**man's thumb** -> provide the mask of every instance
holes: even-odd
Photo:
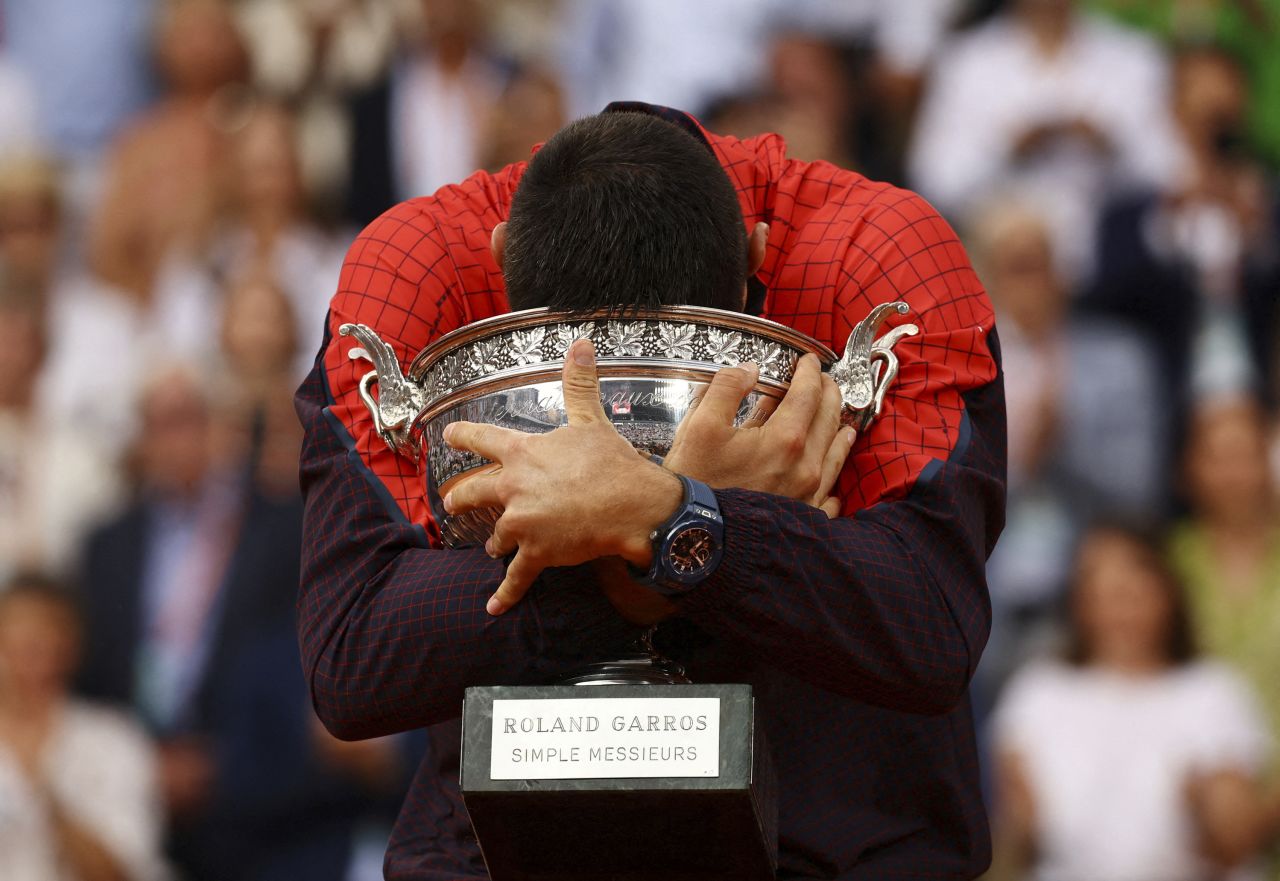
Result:
[[[594,347],[590,340],[580,338],[572,344],[565,360],[562,382],[565,409],[570,424],[581,424],[605,419],[601,403],[599,384],[596,368]]]

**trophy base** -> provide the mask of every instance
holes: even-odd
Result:
[[[639,651],[610,661],[597,663],[584,667],[561,680],[561,684],[582,686],[593,685],[621,686],[626,685],[671,685],[690,684],[683,667],[651,651]]]
[[[468,688],[464,702],[461,793],[493,881],[773,881],[777,863],[776,787],[768,747],[755,723],[754,702],[749,685],[643,684],[594,689],[569,685]]]

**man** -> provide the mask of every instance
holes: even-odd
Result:
[[[217,798],[244,765],[242,756],[228,754],[232,713],[246,693],[245,677],[235,677],[239,656],[268,633],[289,625],[289,584],[297,577],[300,519],[297,501],[273,500],[246,487],[239,463],[229,456],[220,414],[195,372],[177,365],[155,370],[139,404],[140,430],[136,452],[138,491],[131,505],[88,537],[81,576],[87,623],[78,687],[84,696],[132,707],[159,746],[159,783],[168,820],[168,853],[190,881],[228,881],[247,868],[240,841],[228,842],[227,817]],[[288,669],[263,668],[257,678],[292,681]],[[252,684],[259,690],[270,687],[261,681]]]
[[[545,681],[627,645],[639,622],[661,620],[662,647],[701,681],[748,682],[755,691],[780,778],[780,878],[969,878],[984,870],[990,853],[965,687],[986,639],[990,613],[982,567],[1004,520],[1004,410],[991,307],[951,230],[919,197],[826,165],[789,162],[776,135],[742,141],[710,135],[684,113],[624,103],[560,132],[532,160],[395,207],[353,244],[333,303],[325,348],[297,401],[307,432],[301,473],[308,504],[299,625],[307,674],[319,716],[337,736],[358,739],[431,724],[434,745],[403,808],[387,859],[388,878],[437,881],[486,878],[457,788],[457,716],[468,685]],[[450,431],[450,444],[488,450],[504,474],[449,502],[457,511],[495,497],[507,508],[489,552],[515,555],[509,567],[480,550],[441,550],[414,464],[390,452],[374,431],[356,386],[365,369],[335,330],[345,321],[370,324],[405,362],[440,334],[513,305],[539,300],[563,308],[626,294],[634,304],[744,300],[747,307],[838,347],[874,305],[903,298],[923,332],[898,347],[903,367],[883,416],[858,442],[839,480],[840,518],[818,509],[822,465],[839,441],[832,403],[812,361],[803,362],[784,403],[764,427],[734,430],[725,416],[753,378],[750,368],[721,370],[663,469],[637,455],[584,405],[597,391],[591,346],[579,341],[565,367],[574,424],[544,436],[516,436],[463,424]],[[656,594],[647,582],[599,576],[595,558],[619,556],[644,569],[654,561],[648,534],[680,506],[680,485],[671,468],[711,485],[725,524],[719,567],[674,599]],[[721,199],[727,178],[737,199]]]

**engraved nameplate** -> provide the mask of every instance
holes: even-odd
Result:
[[[720,698],[666,697],[660,698],[628,698],[493,700],[491,772],[492,780],[719,777]]]

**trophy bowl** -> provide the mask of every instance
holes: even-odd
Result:
[[[720,368],[754,361],[760,378],[739,407],[736,423],[767,414],[785,394],[800,357],[814,353],[839,386],[844,400],[843,421],[861,431],[875,419],[898,369],[893,344],[918,330],[912,323],[896,326],[877,339],[876,330],[892,314],[906,314],[907,306],[901,302],[878,305],[850,336],[843,358],[813,338],[775,322],[739,313],[701,307],[665,307],[654,310],[611,310],[582,314],[531,309],[477,321],[445,335],[420,352],[404,375],[394,351],[365,325],[344,324],[339,332],[358,341],[349,356],[371,361],[375,367],[360,381],[360,392],[380,436],[393,449],[415,461],[424,473],[427,498],[446,547],[457,548],[484,544],[501,512],[493,509],[448,515],[441,501],[456,486],[491,463],[468,451],[451,449],[443,440],[444,427],[458,421],[485,423],[532,433],[548,432],[566,423],[560,379],[567,351],[576,339],[587,338],[595,345],[603,411],[621,435],[644,454],[662,457],[670,450],[678,426],[703,387]]]

